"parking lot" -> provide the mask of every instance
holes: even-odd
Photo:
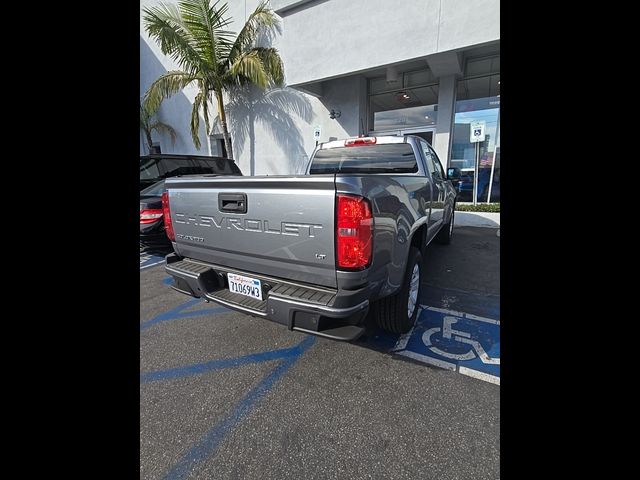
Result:
[[[144,479],[214,478],[218,479],[359,478],[499,479],[500,419],[500,388],[499,229],[456,226],[451,246],[429,245],[425,259],[421,311],[415,327],[407,335],[393,336],[371,326],[357,342],[337,342],[288,330],[283,326],[182,295],[169,287],[170,281],[163,267],[161,252],[141,252],[140,271],[140,477]]]

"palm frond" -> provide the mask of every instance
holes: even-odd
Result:
[[[197,42],[184,21],[178,8],[172,4],[161,4],[155,7],[144,7],[143,12],[143,18],[146,30],[150,37],[158,42],[163,53],[169,56],[183,69],[192,73],[207,67],[207,57],[201,55],[196,46]]]
[[[281,58],[276,48],[266,48],[258,47],[253,49],[253,51],[257,52],[263,64],[264,68],[273,84],[280,87],[284,81],[284,66]]]
[[[232,44],[233,33],[224,29],[231,22],[223,17],[228,11],[228,5],[225,3],[218,7],[219,1],[210,4],[210,0],[183,0],[178,3],[181,15],[185,25],[194,39],[194,43],[201,56],[210,60],[213,68],[223,61],[227,56]]]
[[[229,53],[229,64],[234,63],[239,56],[251,48],[255,43],[261,30],[278,29],[280,25],[279,21],[273,12],[268,6],[268,2],[263,0],[248,18],[242,29],[239,33]]]
[[[194,81],[200,78],[188,72],[180,71],[169,71],[161,76],[153,82],[145,94],[145,98],[144,102],[151,111],[156,111],[162,101],[178,92]]]
[[[177,135],[173,127],[158,120],[152,124],[150,126],[149,130],[151,131],[155,130],[159,133],[168,133],[171,138],[172,145],[174,145],[176,140]]]
[[[145,131],[148,130],[149,126],[150,116],[147,109],[146,109],[143,101],[141,101],[140,104],[140,128]]]
[[[238,57],[234,63],[230,65],[227,78],[227,85],[237,82],[242,83],[246,81],[253,83],[262,89],[264,89],[269,85],[270,79],[260,56],[258,52],[254,51],[250,51],[242,54]]]

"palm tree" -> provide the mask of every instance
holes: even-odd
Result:
[[[152,152],[153,146],[152,137],[151,135],[154,130],[160,133],[165,132],[169,134],[171,138],[172,144],[175,144],[176,136],[176,132],[171,126],[160,121],[156,116],[156,110],[152,110],[144,101],[140,101],[140,129],[144,132],[150,153]]]
[[[204,118],[207,135],[210,131],[209,114],[209,103],[215,95],[228,158],[233,158],[223,98],[223,92],[231,92],[234,88],[251,83],[263,89],[273,85],[281,85],[283,81],[283,63],[276,49],[256,46],[262,34],[271,34],[280,25],[272,10],[267,7],[267,2],[263,1],[249,17],[238,35],[225,29],[231,21],[224,17],[228,9],[227,4],[209,0],[182,0],[175,5],[162,3],[158,7],[143,8],[145,28],[149,35],[158,42],[163,53],[170,56],[182,70],[169,71],[158,78],[150,87],[146,94],[146,100],[151,107],[158,107],[163,100],[194,83],[199,91],[194,100],[190,124],[192,139],[197,149],[201,148],[198,134],[201,109]]]

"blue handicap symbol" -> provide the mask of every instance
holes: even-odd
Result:
[[[457,368],[464,367],[498,377],[500,376],[500,321],[459,312],[451,312],[446,310],[429,307],[422,311],[404,350],[436,360],[442,364]]]

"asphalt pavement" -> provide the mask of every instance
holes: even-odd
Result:
[[[162,264],[150,265],[148,256],[140,273],[140,478],[291,479],[363,479],[374,478],[413,479],[499,479],[500,387],[496,383],[495,361],[489,367],[493,383],[423,362],[397,353],[430,330],[419,325],[411,339],[388,335],[372,326],[363,337],[352,343],[332,341],[287,330],[284,326],[235,312],[172,291]],[[495,228],[456,227],[451,246],[430,245],[426,256],[421,304],[438,311],[423,310],[425,316],[442,311],[468,329],[461,311],[473,318],[485,318],[489,327],[499,320],[499,237]],[[495,356],[495,339],[483,345],[489,357]],[[425,349],[423,357],[437,358]]]

